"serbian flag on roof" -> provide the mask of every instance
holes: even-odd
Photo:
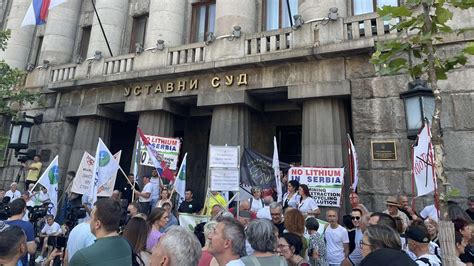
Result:
[[[138,127],[137,126],[137,130],[141,139],[141,140],[146,147],[149,155],[153,163],[153,164],[160,176],[170,181],[174,181],[174,174],[164,159],[162,154],[159,153],[151,144],[144,134],[142,130]]]
[[[29,25],[40,25],[45,24],[48,15],[48,11],[53,8],[67,1],[68,0],[32,0],[32,1],[22,23],[22,27]]]

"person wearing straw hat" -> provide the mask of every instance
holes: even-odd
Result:
[[[402,206],[398,203],[398,202],[397,198],[393,196],[389,196],[386,201],[387,208],[383,213],[389,214],[390,216],[395,217],[399,217],[403,222],[403,232],[410,225],[410,221],[407,215],[399,210],[398,208]]]

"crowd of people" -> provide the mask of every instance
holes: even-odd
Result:
[[[178,203],[173,197],[173,190],[161,182],[156,182],[156,172],[150,177],[144,175],[142,190],[136,183],[133,175],[129,175],[129,182],[122,188],[113,192],[111,197],[98,199],[93,206],[83,205],[87,213],[72,223],[69,215],[60,219],[49,214],[32,222],[27,207],[37,204],[48,204],[47,193],[43,188],[36,192],[31,190],[34,183],[30,183],[25,193],[18,192],[16,183],[11,184],[9,191],[0,191],[0,201],[5,197],[10,197],[8,220],[0,222],[0,265],[27,265],[34,263],[45,265],[218,265],[329,265],[440,265],[443,254],[438,237],[438,211],[434,204],[426,206],[419,212],[411,207],[407,195],[390,196],[385,200],[386,210],[371,210],[362,203],[357,193],[349,193],[351,209],[346,215],[341,209],[329,208],[322,213],[307,186],[294,180],[285,182],[285,191],[281,202],[277,202],[272,194],[255,187],[251,189],[251,197],[230,208],[224,196],[219,191],[213,191],[203,205],[195,200],[191,189],[186,190],[184,201]],[[468,198],[468,209],[464,210],[452,201],[448,207],[448,217],[453,221],[455,234],[454,239],[458,265],[472,265],[474,256],[473,232],[474,196]],[[179,225],[178,216],[183,213],[208,215],[208,221],[197,225],[192,229]],[[72,203],[77,196],[66,190],[66,202]],[[69,212],[67,205],[63,211]]]

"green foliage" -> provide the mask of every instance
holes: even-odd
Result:
[[[12,69],[5,61],[1,60],[0,63],[0,115],[6,115],[10,116],[15,115],[15,110],[10,109],[10,103],[15,103],[20,106],[26,103],[33,103],[37,100],[37,96],[26,91],[22,90],[14,89],[17,84],[25,77],[25,73],[17,69]],[[7,42],[10,35],[10,30],[0,31],[0,50],[4,51],[6,48]]]
[[[455,32],[459,34],[463,33],[468,29],[455,30],[446,24],[453,18],[452,8],[466,9],[474,7],[474,0],[406,0],[405,5],[397,7],[385,6],[377,11],[379,15],[385,20],[390,20],[394,18],[399,18],[402,20],[392,28],[399,32],[399,38],[387,41],[377,43],[377,50],[372,54],[371,63],[379,66],[379,74],[383,75],[407,72],[414,78],[419,77],[424,73],[429,73],[429,62],[427,58],[430,54],[434,56],[434,68],[438,79],[446,79],[448,71],[460,65],[465,65],[467,62],[466,54],[474,55],[474,43],[471,43],[460,52],[452,57],[446,58],[439,57],[428,49],[427,46],[439,42],[443,42],[443,34]],[[423,5],[427,6],[431,12],[428,21],[423,12]],[[425,24],[430,21],[430,25]]]

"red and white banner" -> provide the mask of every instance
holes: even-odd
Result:
[[[431,135],[428,122],[427,121],[418,136],[417,146],[413,146],[413,156],[412,160],[413,164],[413,168],[412,171],[417,190],[417,196],[425,195],[435,190],[434,158],[432,145],[431,144]]]
[[[354,145],[348,133],[347,138],[348,136],[349,148],[349,158],[351,179],[352,183],[351,187],[354,192],[357,190],[358,180],[359,179],[358,172],[358,163],[357,154]]]

